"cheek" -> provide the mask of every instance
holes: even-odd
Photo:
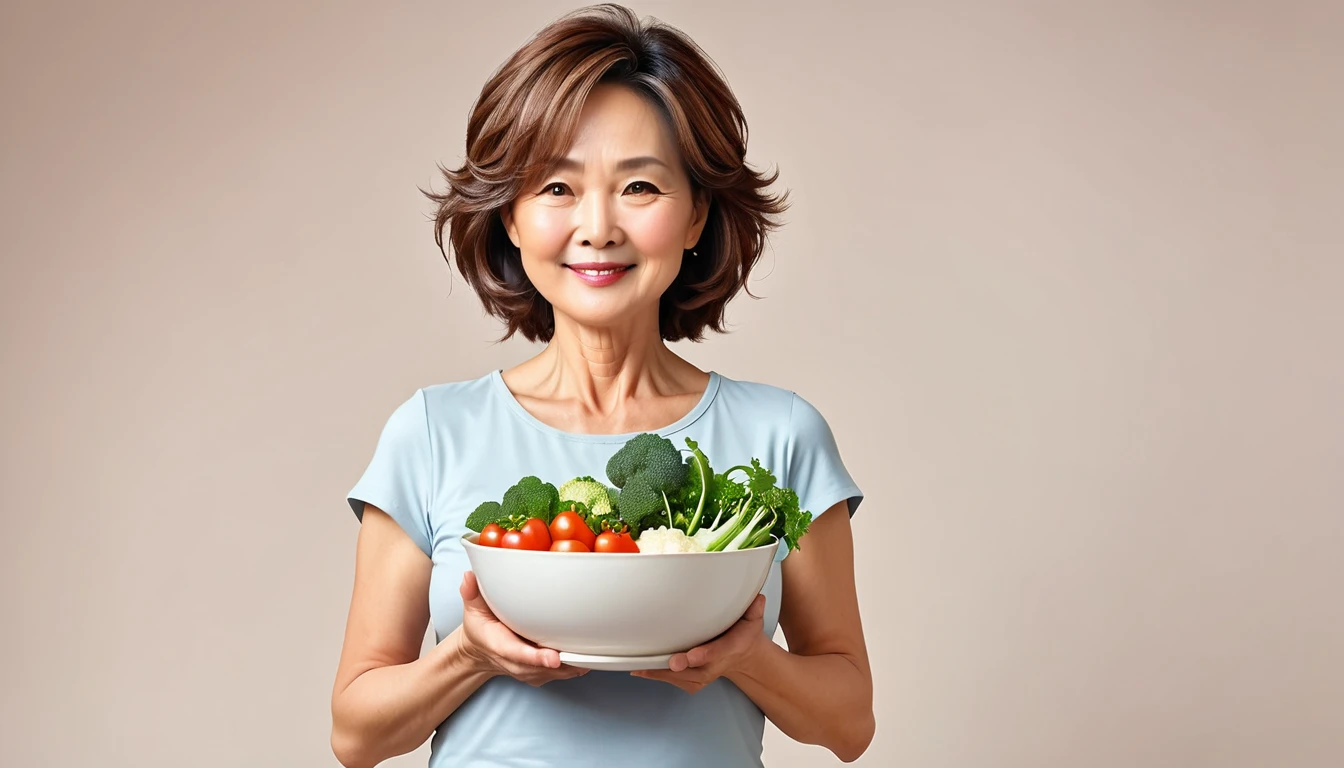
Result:
[[[567,238],[568,220],[567,214],[561,209],[542,206],[530,206],[515,213],[515,225],[520,243],[525,255],[540,258],[552,258],[562,252]]]
[[[658,206],[654,205],[633,214],[627,231],[638,249],[647,256],[657,256],[680,255],[686,232],[686,221],[690,215],[672,206]]]

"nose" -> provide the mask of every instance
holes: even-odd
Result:
[[[603,194],[590,194],[584,198],[576,208],[576,220],[575,237],[578,244],[600,249],[619,244],[623,237],[616,220],[617,216],[615,208],[610,197]]]

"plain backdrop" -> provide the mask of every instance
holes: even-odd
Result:
[[[1338,2],[827,3],[642,2],[633,7],[691,33],[725,72],[749,116],[751,164],[780,171],[795,204],[745,296],[730,306],[733,333],[676,349],[701,367],[794,389],[822,409],[868,498],[856,519],[858,583],[876,682],[877,738],[859,764],[877,767],[1339,766],[1344,763],[1344,252],[1340,210],[1344,203],[1344,10]],[[570,3],[249,3],[5,3],[1,28],[3,143],[0,422],[3,426],[0,764],[7,766],[329,766],[329,699],[351,584],[357,523],[344,501],[392,409],[418,387],[511,365],[537,351],[525,342],[492,343],[499,330],[434,247],[423,188],[440,188],[435,164],[459,162],[469,107],[495,66]],[[833,757],[768,730],[764,753],[771,768],[833,765]],[[387,765],[424,765],[426,748]]]

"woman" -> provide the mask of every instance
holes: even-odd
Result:
[[[826,421],[807,401],[784,389],[705,372],[673,353],[665,343],[723,330],[724,306],[744,285],[784,200],[761,192],[770,182],[745,166],[745,122],[730,90],[694,44],[665,25],[644,26],[625,8],[600,5],[558,19],[517,52],[488,82],[470,118],[465,166],[446,173],[450,189],[438,196],[438,244],[447,228],[458,269],[508,332],[547,343],[541,353],[514,368],[419,390],[390,415],[368,467],[348,498],[361,522],[353,597],[333,697],[333,750],[345,766],[368,766],[415,749],[432,736],[434,766],[759,766],[765,717],[793,739],[826,747],[847,762],[863,754],[873,736],[872,685],[855,592],[850,518],[863,496],[845,469]],[[459,542],[467,512],[528,474],[558,481],[600,470],[625,440],[641,431],[698,440],[709,456],[731,463],[759,457],[816,517],[798,550],[778,554],[763,592],[734,628],[705,645],[674,656],[667,670],[627,673],[583,670],[561,665],[557,651],[535,647],[504,627],[484,604]],[[438,644],[421,656],[425,622],[432,622]],[[777,625],[784,629],[789,651],[771,641]]]

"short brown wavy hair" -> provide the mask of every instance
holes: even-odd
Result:
[[[660,334],[665,341],[702,340],[707,329],[724,333],[724,311],[729,301],[743,288],[762,253],[768,232],[781,226],[776,218],[788,208],[787,193],[772,196],[763,191],[777,180],[778,172],[768,177],[749,168],[745,160],[748,127],[740,105],[709,57],[687,35],[655,19],[642,23],[636,13],[620,5],[604,4],[578,9],[555,20],[514,53],[487,81],[468,118],[465,163],[455,170],[440,166],[449,186],[443,194],[424,192],[436,203],[435,242],[451,266],[443,232],[448,231],[456,266],[491,314],[508,324],[501,342],[520,332],[530,341],[549,341],[554,331],[554,311],[522,270],[520,250],[509,239],[499,211],[518,197],[525,182],[549,172],[571,144],[584,101],[597,84],[623,84],[650,101],[670,126],[697,201],[710,200],[709,216],[693,256],[684,257],[679,274],[660,300]]]

